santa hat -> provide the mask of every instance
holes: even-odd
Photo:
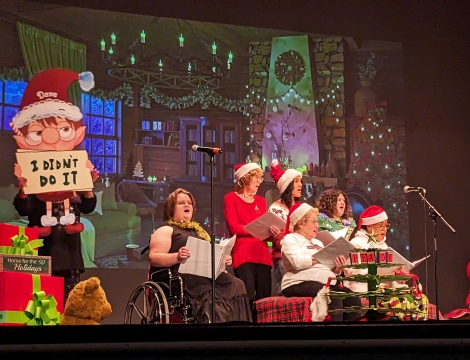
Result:
[[[295,226],[299,220],[303,218],[309,211],[314,209],[313,207],[305,203],[297,203],[290,207],[287,221],[286,224],[286,233],[290,233],[290,225]]]
[[[82,90],[87,91],[91,90],[95,86],[93,73],[89,72],[77,73],[71,70],[59,68],[54,68],[38,72],[29,82],[25,90],[20,106],[20,110],[13,118],[10,125],[17,134],[21,134],[17,130],[27,125],[33,121],[56,116],[63,117],[73,121],[80,121],[83,116],[79,108],[71,103],[68,97],[68,91],[70,86],[74,81],[78,81]]]
[[[282,170],[280,164],[277,159],[273,159],[271,163],[270,174],[276,185],[280,193],[282,195],[291,182],[298,176],[302,177],[302,173],[294,169]]]
[[[376,205],[372,205],[364,210],[360,216],[358,224],[359,229],[363,225],[371,225],[384,221],[388,219],[388,217],[385,211],[380,207]]]
[[[256,163],[247,163],[245,164],[238,164],[234,165],[235,174],[234,175],[236,180],[238,181],[247,174],[251,171],[257,169],[261,169],[261,167]]]

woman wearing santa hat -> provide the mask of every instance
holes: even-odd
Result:
[[[281,197],[270,206],[268,210],[276,215],[286,221],[289,213],[289,208],[300,200],[302,192],[302,175],[299,171],[292,169],[282,170],[280,164],[277,159],[274,159],[271,164],[270,173],[280,193]],[[277,291],[278,295],[282,295],[281,284],[285,271],[281,257],[281,241],[286,233],[286,229],[282,229],[278,236],[273,238],[271,255],[273,260],[273,268],[272,272],[277,286]]]
[[[342,236],[348,240],[357,224],[352,217],[352,210],[347,197],[344,192],[336,188],[325,189],[318,199],[319,216],[318,217],[319,231],[327,230],[330,232],[338,231],[347,228],[346,236]]]
[[[236,182],[235,191],[225,195],[224,200],[224,213],[230,236],[237,235],[235,244],[232,250],[232,265],[235,275],[239,278],[244,281],[248,297],[252,305],[257,300],[271,296],[271,273],[272,261],[266,241],[262,241],[254,237],[249,233],[244,230],[245,226],[263,215],[267,212],[267,206],[266,201],[263,197],[256,195],[263,178],[264,173],[258,164],[254,163],[248,163],[244,164],[238,164],[234,166]],[[271,229],[273,235],[278,236],[281,231],[273,226]]]
[[[319,229],[317,220],[318,210],[305,203],[298,203],[291,207],[286,228],[293,225],[293,232],[283,236],[281,253],[286,271],[282,281],[282,294],[287,297],[313,297],[319,305],[314,306],[315,310],[323,309],[323,316],[313,313],[314,318],[322,320],[327,315],[326,307],[331,310],[361,305],[360,299],[355,297],[340,299],[331,298],[331,302],[327,305],[327,299],[321,292],[325,292],[325,285],[328,284],[329,288],[336,291],[348,292],[352,290],[336,284],[336,280],[331,280],[343,272],[341,266],[347,262],[344,256],[338,256],[335,260],[335,267],[331,269],[321,264],[315,259],[315,255],[323,246],[321,241],[314,239]],[[359,313],[339,313],[330,313],[332,321],[350,321],[360,317]]]
[[[363,211],[360,216],[356,233],[350,241],[356,248],[363,249],[375,248],[376,249],[387,249],[386,238],[387,231],[390,226],[386,212],[380,207],[376,205],[372,205]],[[367,284],[353,281],[345,281],[344,285],[357,292],[363,292],[367,291]],[[348,275],[355,275],[360,274],[364,275],[368,273],[368,269],[348,269],[344,271]]]

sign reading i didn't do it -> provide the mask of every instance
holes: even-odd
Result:
[[[21,168],[22,177],[27,178],[27,184],[24,189],[25,194],[36,194],[50,192],[81,190],[88,190],[93,189],[93,185],[92,178],[90,174],[91,170],[87,165],[88,155],[85,150],[74,150],[72,151],[43,151],[39,152],[33,151],[18,151],[16,154],[18,164]]]

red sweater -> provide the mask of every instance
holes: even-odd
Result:
[[[266,201],[263,197],[256,195],[253,203],[248,203],[241,199],[234,191],[224,196],[224,213],[230,236],[237,235],[236,241],[232,251],[232,266],[234,269],[245,263],[255,263],[273,266],[273,264],[266,241],[262,241],[253,237],[253,236],[244,230],[244,227],[267,212],[267,206]]]

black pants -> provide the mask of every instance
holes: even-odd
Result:
[[[319,291],[323,288],[324,284],[314,281],[306,281],[299,284],[293,285],[286,288],[282,291],[283,295],[287,297],[316,297]],[[345,307],[357,306],[361,306],[361,300],[357,297],[350,297],[343,300],[341,299],[335,299],[331,298],[331,302],[328,306],[329,310],[342,309]],[[332,321],[352,321],[360,317],[361,313],[340,313],[330,314]],[[330,285],[330,289],[335,291],[352,292],[348,287],[341,288],[337,285]]]
[[[266,265],[262,264],[252,263],[245,263],[234,269],[234,273],[236,277],[240,279],[244,282],[248,297],[251,305],[256,301],[271,296],[271,266]]]
[[[72,290],[80,281],[80,278],[81,270],[71,269],[69,270],[53,271],[51,276],[62,277],[64,278],[64,307],[66,303],[69,295]]]

